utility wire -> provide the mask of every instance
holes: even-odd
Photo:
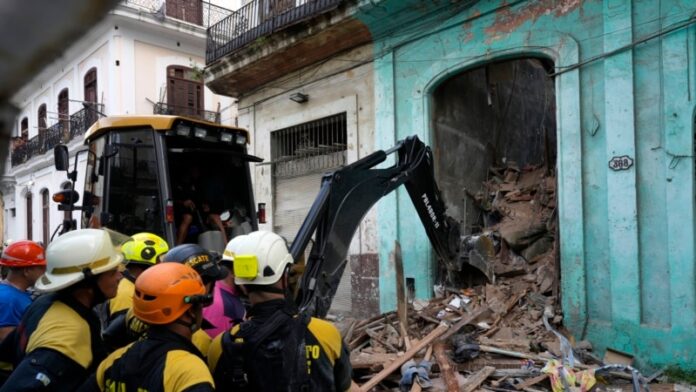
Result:
[[[666,35],[670,33],[687,27],[695,23],[696,23],[696,17],[692,17],[692,18],[675,24],[664,30],[661,30],[645,37],[613,50],[591,57],[586,60],[577,63],[570,66],[562,67],[557,67],[564,69],[547,75],[550,77],[554,77],[577,69],[594,62],[614,55],[635,47],[650,40]]]

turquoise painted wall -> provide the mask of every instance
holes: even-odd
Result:
[[[674,363],[696,370],[696,287],[694,241],[694,65],[696,28],[688,22],[696,16],[696,3],[691,0],[610,0],[460,1],[374,0],[360,2],[358,17],[371,29],[375,42],[376,147],[385,149],[408,135],[417,134],[427,143],[431,143],[430,95],[437,86],[451,76],[492,61],[517,57],[543,57],[553,61],[559,75],[555,76],[557,114],[559,208],[564,323],[578,339],[590,339],[599,350],[609,347],[637,355],[639,365],[659,366]],[[402,243],[406,277],[416,277],[416,295],[425,299],[431,295],[435,270],[430,245],[405,190],[400,190],[378,204],[380,251],[380,300],[383,311],[395,308],[394,275],[389,256],[395,238]],[[613,171],[607,165],[612,156],[630,155],[636,163],[629,170]]]

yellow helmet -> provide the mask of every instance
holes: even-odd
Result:
[[[167,242],[159,236],[151,233],[144,232],[136,234],[131,237],[131,240],[123,244],[121,249],[126,259],[127,263],[148,266],[148,267],[157,264],[159,256],[167,252],[169,249]]]

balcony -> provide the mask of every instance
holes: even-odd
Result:
[[[234,11],[217,6],[205,1],[167,0],[125,0],[121,3],[125,6],[150,13],[157,17],[162,19],[166,17],[198,25],[207,28],[217,23],[231,15]]]
[[[186,106],[170,105],[160,102],[159,102],[154,105],[153,114],[158,114],[173,115],[189,117],[203,120],[214,123],[221,123],[220,112],[207,111]]]
[[[215,93],[237,97],[268,82],[349,49],[371,41],[370,32],[364,24],[352,17],[356,0],[253,0],[221,21],[209,27],[207,32],[206,55],[207,68],[206,85]]]
[[[95,121],[101,117],[104,110],[104,105],[100,104],[90,104],[90,105],[72,114],[67,121],[61,121],[44,130],[40,130],[38,135],[28,140],[21,138],[13,138],[12,142],[11,163],[13,167],[25,163],[33,157],[42,155],[47,152],[52,150],[58,144],[66,144],[78,136],[82,135]]]

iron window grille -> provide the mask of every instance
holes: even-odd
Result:
[[[291,177],[334,168],[344,165],[346,161],[346,142],[347,138],[346,123],[346,112],[338,114],[286,128],[271,132],[271,155],[273,167],[273,176],[278,177]]]

